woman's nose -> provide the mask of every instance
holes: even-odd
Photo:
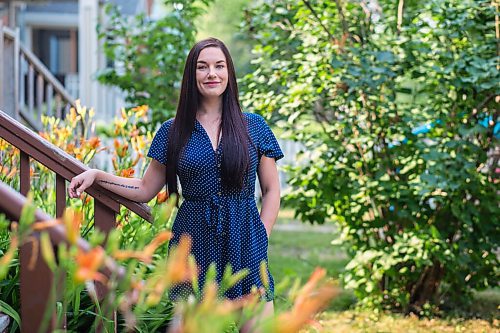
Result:
[[[208,76],[210,77],[214,77],[216,75],[215,72],[215,68],[210,67],[209,69]]]

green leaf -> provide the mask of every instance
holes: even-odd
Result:
[[[5,302],[1,300],[0,301],[0,312],[2,312],[4,313],[13,319],[17,324],[20,327],[21,324],[20,317],[17,311],[14,310],[10,305]]]

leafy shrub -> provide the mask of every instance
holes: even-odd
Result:
[[[286,199],[302,220],[317,223],[332,219],[339,225],[344,243],[353,256],[344,278],[346,286],[354,289],[362,305],[429,314],[446,299],[466,301],[472,290],[497,285],[499,219],[497,158],[499,117],[497,106],[499,91],[498,55],[494,29],[496,9],[490,1],[435,0],[424,4],[410,1],[400,1],[400,11],[395,1],[377,1],[378,6],[369,6],[364,2],[316,1],[279,1],[267,2],[250,10],[246,24],[247,32],[257,41],[254,72],[245,79],[243,104],[248,109],[269,115],[286,135],[305,144],[305,165],[290,169],[292,190]]]

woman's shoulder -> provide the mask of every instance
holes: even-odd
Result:
[[[159,127],[157,131],[160,132],[160,131],[164,132],[168,132],[169,129],[173,123],[174,119],[175,118],[170,118],[162,123],[160,127]]]

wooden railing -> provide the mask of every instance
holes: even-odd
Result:
[[[0,110],[0,137],[20,150],[20,194],[26,196],[30,189],[30,159],[33,158],[56,174],[56,217],[62,216],[67,201],[66,181],[70,180],[75,176],[88,169],[88,167],[62,150],[48,142],[26,127],[15,120]],[[31,257],[32,248],[24,246],[21,249],[21,275],[24,271],[24,278],[21,276],[21,287],[24,288],[21,294],[23,324],[22,332],[37,332],[37,328],[41,321],[40,314],[45,307],[46,298],[44,296],[45,286],[52,282],[50,272],[44,263],[37,263],[36,274],[45,278],[28,278],[32,272],[27,271],[27,258]],[[85,191],[94,198],[94,224],[96,228],[107,233],[116,226],[116,215],[120,210],[120,205],[124,206],[141,217],[148,221],[152,220],[150,209],[147,205],[130,201],[95,184]],[[12,218],[18,217],[19,208],[12,213],[8,207],[20,207],[12,201],[20,201],[19,197],[9,199],[0,191],[0,212],[4,212]],[[59,231],[54,236],[56,242],[64,240]],[[37,212],[39,220],[47,219],[47,216]]]
[[[57,328],[57,317],[54,306],[57,299],[53,298],[51,291],[54,286],[54,279],[64,277],[55,277],[42,257],[38,232],[34,232],[26,242],[20,246],[20,278],[21,328],[22,332],[39,332],[40,325],[45,320],[50,320],[44,332],[51,332],[58,328],[65,329],[66,324],[65,313]],[[0,211],[12,222],[20,220],[22,209],[27,203],[27,199],[22,195],[2,182],[0,182]],[[61,244],[68,244],[66,231],[60,223],[45,229],[48,233],[52,244],[56,247]],[[108,258],[105,262],[102,272],[106,276],[124,276],[124,269],[116,264],[112,259]],[[53,219],[38,208],[35,213],[35,223]],[[80,237],[76,244],[78,248],[84,251],[90,250],[90,245]],[[44,318],[46,310],[50,305],[53,310],[46,319]],[[62,290],[56,290],[55,296],[60,295]]]
[[[74,98],[68,93],[64,87],[35,55],[20,42],[19,29],[13,30],[2,25],[0,20],[0,108],[16,120],[23,121],[33,129],[39,130],[41,125],[41,115],[55,116],[62,119],[70,107],[75,107]]]

